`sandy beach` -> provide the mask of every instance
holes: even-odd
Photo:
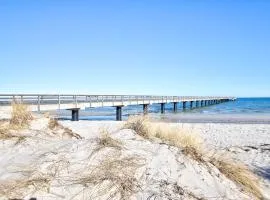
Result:
[[[32,121],[28,129],[13,132],[13,134],[23,136],[19,138],[14,137],[0,140],[0,185],[1,199],[17,198],[26,199],[33,197],[40,199],[258,199],[248,192],[244,192],[242,187],[227,177],[213,165],[209,164],[205,165],[183,154],[179,148],[169,145],[158,139],[145,139],[132,130],[122,128],[125,122],[105,121],[88,121],[84,120],[76,122],[68,121],[60,121],[56,127],[50,128],[50,119],[39,116]],[[176,127],[201,137],[208,153],[218,154],[218,156],[242,162],[252,171],[256,174],[259,180],[258,184],[264,199],[270,199],[270,176],[269,172],[270,160],[270,125],[264,124],[196,123],[170,123],[169,126]],[[103,132],[109,133],[106,137],[112,142],[100,143]],[[154,122],[162,127],[169,124]]]
[[[77,0],[0,0],[0,67],[0,200],[270,200],[270,24],[270,0],[232,0],[200,1],[112,0],[97,1]]]

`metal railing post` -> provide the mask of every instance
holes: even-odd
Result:
[[[60,110],[60,103],[61,105],[60,95],[58,95],[58,110]]]
[[[40,95],[38,95],[38,104],[37,109],[39,113],[40,111]]]
[[[90,109],[92,107],[92,103],[91,96],[89,96],[89,103]]]

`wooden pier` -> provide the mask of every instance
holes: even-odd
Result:
[[[75,121],[79,120],[79,110],[87,108],[108,107],[116,107],[116,120],[122,120],[122,107],[130,105],[143,105],[143,113],[147,115],[148,111],[149,105],[154,104],[160,104],[161,108],[161,113],[165,113],[166,108],[166,104],[172,103],[174,112],[177,112],[178,104],[181,103],[183,104],[183,109],[185,109],[189,101],[190,109],[216,104],[222,103],[234,100],[236,99],[234,97],[220,96],[222,97],[206,96],[158,96],[136,95],[74,95],[70,94],[66,95],[58,94],[0,94],[0,111],[11,111],[11,102],[19,102],[27,105],[31,111],[43,111],[58,110],[62,109],[71,110],[72,116],[72,120]]]

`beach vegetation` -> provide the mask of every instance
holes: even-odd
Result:
[[[99,150],[103,148],[109,147],[118,149],[120,150],[122,146],[122,142],[119,140],[115,139],[111,137],[109,132],[108,129],[104,128],[101,128],[100,131],[100,136],[98,138],[98,148]]]
[[[149,118],[144,116],[131,116],[124,125],[124,128],[134,130],[138,134],[143,137],[149,139],[158,138],[169,145],[175,146],[181,148],[183,153],[188,156],[192,157],[194,159],[202,162],[203,160],[202,145],[202,141],[198,134],[192,133],[190,131],[171,126],[165,123],[155,124],[150,122]]]
[[[37,169],[33,169],[28,171],[24,171],[25,176],[16,179],[12,179],[1,182],[0,183],[0,193],[2,197],[6,197],[9,199],[20,199],[25,196],[34,192],[39,191],[49,192],[50,184],[52,177],[46,174],[40,172],[39,173]]]
[[[28,106],[24,104],[15,101],[11,103],[12,109],[10,123],[10,127],[8,128],[16,129],[20,129],[28,127],[30,124],[31,120],[33,120],[33,116],[31,112],[28,110]]]
[[[218,168],[221,173],[225,175],[225,176],[239,185],[242,186],[243,190],[247,193],[253,194],[256,199],[261,200],[263,199],[262,193],[261,193],[259,185],[259,181],[256,175],[245,165],[244,164],[231,159],[229,159],[224,156],[220,157],[214,156],[210,158],[210,163],[214,165],[217,169]]]
[[[140,159],[136,157],[132,156],[122,157],[117,154],[114,155],[110,154],[98,164],[93,166],[89,170],[85,170],[80,176],[71,182],[74,184],[80,184],[87,188],[91,190],[95,189],[95,197],[91,198],[96,198],[101,197],[104,195],[108,195],[110,199],[117,197],[120,199],[129,199],[129,197],[139,189],[139,185],[138,181],[135,177],[135,173],[137,169],[141,166],[140,164]]]
[[[128,129],[134,130],[137,134],[147,139],[158,138],[169,145],[171,145],[180,148],[184,154],[199,162],[204,164],[209,167],[209,163],[216,167],[219,171],[242,188],[244,192],[251,194],[258,199],[263,199],[261,191],[260,191],[258,179],[255,174],[242,163],[231,160],[230,161],[226,160],[224,156],[216,156],[219,154],[217,153],[209,155],[210,150],[206,150],[205,145],[203,145],[203,141],[198,135],[191,131],[183,129],[178,127],[174,127],[164,123],[151,123],[148,117],[142,116],[132,116],[124,124],[123,128]]]
[[[48,124],[48,126],[49,130],[54,131],[52,132],[56,135],[68,136],[70,138],[82,139],[82,137],[78,134],[74,132],[69,128],[65,127],[59,123],[57,119],[51,118],[50,117]]]
[[[56,128],[61,126],[58,121],[57,119],[50,118],[48,124],[48,128],[51,130],[56,129]]]

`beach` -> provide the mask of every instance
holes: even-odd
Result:
[[[0,190],[4,196],[0,199],[19,198],[28,199],[32,197],[39,199],[128,199],[257,199],[259,198],[244,190],[243,187],[222,173],[219,168],[207,161],[200,161],[181,153],[182,149],[159,139],[147,139],[130,129],[125,128],[125,122],[107,121],[91,121],[83,120],[74,122],[66,120],[59,121],[55,126],[48,117],[38,115],[31,123],[30,128],[12,132],[13,134],[23,136],[23,138],[17,140],[16,137],[1,139],[0,153]],[[223,159],[229,162],[239,162],[245,165],[256,175],[261,193],[264,199],[270,199],[270,180],[269,176],[270,156],[269,152],[270,146],[270,124],[208,123],[169,123],[154,121],[150,124],[166,127],[178,128],[201,139],[206,153],[210,158],[214,153],[216,159]]]
[[[111,1],[60,1],[50,0],[0,1],[0,42],[0,69],[1,73],[0,88],[0,200],[270,200],[270,46],[270,0],[230,1],[226,0],[212,1]]]

